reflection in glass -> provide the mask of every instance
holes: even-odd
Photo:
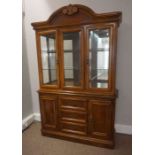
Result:
[[[80,41],[79,43],[80,36],[80,32],[66,32],[64,33],[63,34],[63,41],[64,59],[64,85],[67,86],[79,86],[81,85],[80,81],[81,77],[80,59]]]
[[[89,87],[98,88],[108,88],[108,78],[109,60],[109,30],[99,29],[101,30],[98,29],[94,30],[89,31],[89,68]]]
[[[56,55],[55,44],[56,46],[55,39],[55,35],[53,32],[52,34],[44,35],[43,35],[39,38],[41,38],[41,44],[42,60],[42,65],[43,79],[43,83],[45,84],[56,85],[57,83],[57,78],[56,61]]]

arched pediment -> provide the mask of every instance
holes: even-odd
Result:
[[[57,10],[49,17],[47,21],[32,23],[33,28],[37,30],[38,29],[43,29],[49,27],[61,26],[65,26],[85,24],[90,24],[94,22],[116,22],[119,24],[121,20],[121,12],[115,12],[100,14],[96,14],[94,11],[87,7],[83,5],[75,4],[74,5],[70,4],[67,6],[65,6]]]

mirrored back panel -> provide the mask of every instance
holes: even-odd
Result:
[[[81,53],[80,36],[80,32],[63,32],[63,46],[64,64],[64,86],[67,87],[73,87],[71,86],[80,87],[81,85]]]

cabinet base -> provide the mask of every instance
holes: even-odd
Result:
[[[100,147],[104,147],[112,149],[114,148],[114,140],[106,140],[98,139],[90,137],[76,135],[70,134],[65,133],[56,131],[51,131],[43,129],[41,131],[43,136],[48,136],[61,139],[66,140],[72,141],[74,142],[78,142],[86,144],[95,146]]]

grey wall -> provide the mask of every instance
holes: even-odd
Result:
[[[122,22],[119,29],[118,42],[117,68],[117,87],[119,90],[119,98],[117,99],[116,114],[116,124],[131,125],[132,123],[132,95],[131,97],[132,92],[131,87],[132,83],[131,79],[132,75],[131,71],[132,67],[131,65],[132,51],[132,42],[131,44],[132,35],[131,37],[132,31],[132,0],[39,0],[41,1],[33,0],[25,0],[25,25],[26,35],[27,45],[26,43],[29,65],[30,78],[31,84],[32,100],[34,112],[37,113],[39,112],[39,105],[38,96],[36,90],[38,90],[39,86],[38,74],[37,61],[36,49],[35,40],[35,34],[31,26],[31,22],[41,21],[46,20],[50,16],[52,12],[61,7],[70,3],[74,3],[81,4],[85,5],[91,8],[98,13],[114,11],[122,11],[123,15]]]
[[[32,106],[32,100],[31,89],[30,85],[29,70],[28,65],[27,52],[26,47],[25,32],[24,23],[24,19],[23,17],[22,28],[22,117],[23,119],[29,115],[33,113]]]

